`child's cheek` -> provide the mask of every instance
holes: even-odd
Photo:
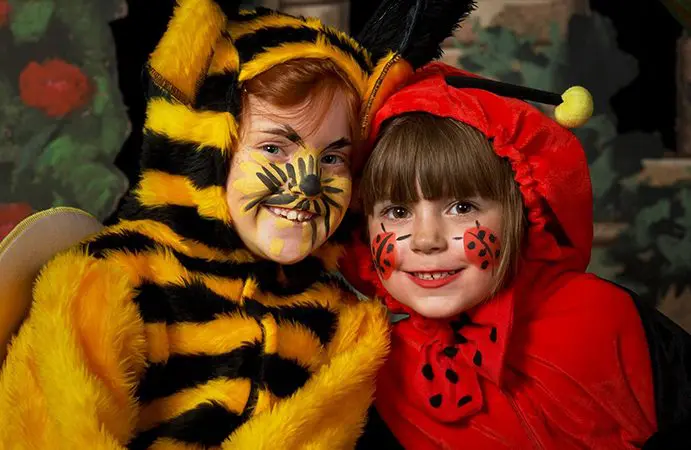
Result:
[[[499,265],[501,249],[501,244],[498,233],[477,223],[477,227],[472,227],[466,230],[463,236],[463,241],[466,257],[469,262],[482,270],[493,269]]]
[[[390,277],[397,266],[397,258],[398,254],[397,247],[397,237],[395,233],[383,231],[375,236],[371,244],[371,251],[374,264],[382,279],[386,280]]]

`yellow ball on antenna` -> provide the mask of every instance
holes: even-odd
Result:
[[[561,125],[567,128],[576,128],[584,125],[591,118],[593,111],[593,100],[591,95],[588,90],[580,86],[574,86],[566,90],[562,95],[562,103],[556,107],[554,112],[556,121]]]

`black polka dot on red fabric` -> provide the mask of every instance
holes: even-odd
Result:
[[[464,312],[460,315],[458,320],[459,320],[462,325],[463,327],[472,323],[472,321],[469,315],[469,314]]]
[[[442,400],[442,395],[440,394],[438,394],[431,397],[430,397],[429,401],[431,406],[435,408],[437,408],[441,406]]]
[[[459,400],[457,404],[458,407],[461,407],[471,402],[472,400],[472,396],[468,395],[466,395]]]
[[[434,379],[434,375],[433,370],[430,364],[425,364],[422,369],[422,373],[425,378],[430,381]]]
[[[478,232],[478,236],[480,240],[484,239],[484,238],[486,234],[487,233],[483,230],[481,230]]]
[[[450,322],[450,326],[454,332],[456,332],[461,329],[463,325],[462,322],[458,321],[459,320],[455,320]]]
[[[454,347],[449,347],[451,346],[444,348],[444,350],[443,351],[445,355],[451,358],[455,357],[457,355],[458,351],[458,349]]]
[[[476,366],[480,367],[482,363],[482,355],[480,351],[478,350],[477,349],[473,358],[473,362]]]
[[[473,250],[475,247],[475,242],[472,242],[472,241],[468,243],[467,246],[468,249]]]
[[[468,342],[468,339],[464,336],[460,334],[455,334],[454,337],[455,342],[458,344],[464,344]]]
[[[447,369],[445,373],[445,375],[448,381],[454,384],[456,384],[459,380],[458,374],[454,371],[451,369]]]
[[[497,340],[497,331],[496,327],[492,327],[491,331],[490,332],[490,338],[491,342],[496,342]]]
[[[488,269],[486,268],[489,266],[489,262],[487,261],[483,261],[481,265],[482,270]]]

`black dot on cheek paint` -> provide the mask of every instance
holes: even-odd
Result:
[[[490,339],[493,343],[497,341],[497,331],[496,327],[492,327],[490,334]]]
[[[480,367],[482,363],[482,355],[480,351],[478,350],[476,350],[476,352],[473,358],[473,362],[476,366]]]
[[[438,394],[431,397],[430,397],[429,401],[431,406],[435,408],[437,408],[441,406],[442,400],[442,395],[440,394]]]
[[[394,249],[393,244],[389,244],[386,249],[387,253],[391,253],[393,250]]]
[[[475,246],[475,242],[472,242],[472,241],[468,243],[467,246],[468,249],[472,250],[474,249],[476,245]]]
[[[481,251],[480,249],[479,256],[483,257],[485,256],[487,252],[486,253],[486,249],[482,249]]]
[[[430,364],[425,364],[422,369],[422,373],[425,378],[430,381],[434,379],[434,375],[433,370]]]
[[[445,373],[445,375],[447,379],[450,383],[455,384],[458,382],[459,378],[457,373],[451,369],[447,369]]]
[[[375,242],[378,243],[381,241],[381,236],[377,235],[379,236],[376,236]]]
[[[472,400],[472,396],[468,395],[466,395],[459,400],[457,404],[458,407],[461,407],[471,402]]]
[[[483,230],[481,230],[478,232],[478,236],[480,240],[484,239],[484,238],[486,234],[487,233]]]
[[[387,267],[391,267],[391,265],[390,261],[386,260],[383,261],[383,262]]]
[[[496,250],[495,254],[495,258],[499,258],[500,254],[500,250]]]
[[[487,261],[483,261],[481,265],[481,269],[484,270],[488,268],[489,264],[489,262]]]
[[[494,243],[496,240],[496,236],[492,234],[490,234],[488,238],[491,243]]]

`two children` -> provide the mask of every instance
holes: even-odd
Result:
[[[374,117],[372,135],[376,141],[361,182],[362,205],[367,216],[367,243],[353,244],[360,264],[356,282],[367,282],[388,307],[393,321],[391,352],[378,377],[375,410],[358,448],[458,449],[591,448],[640,448],[659,427],[656,394],[661,391],[652,376],[650,347],[638,308],[627,291],[586,272],[592,244],[592,194],[585,154],[575,135],[527,103],[475,87],[455,88],[453,80],[473,77],[437,62],[422,69],[408,85],[391,96]],[[665,387],[686,396],[674,386]]]

